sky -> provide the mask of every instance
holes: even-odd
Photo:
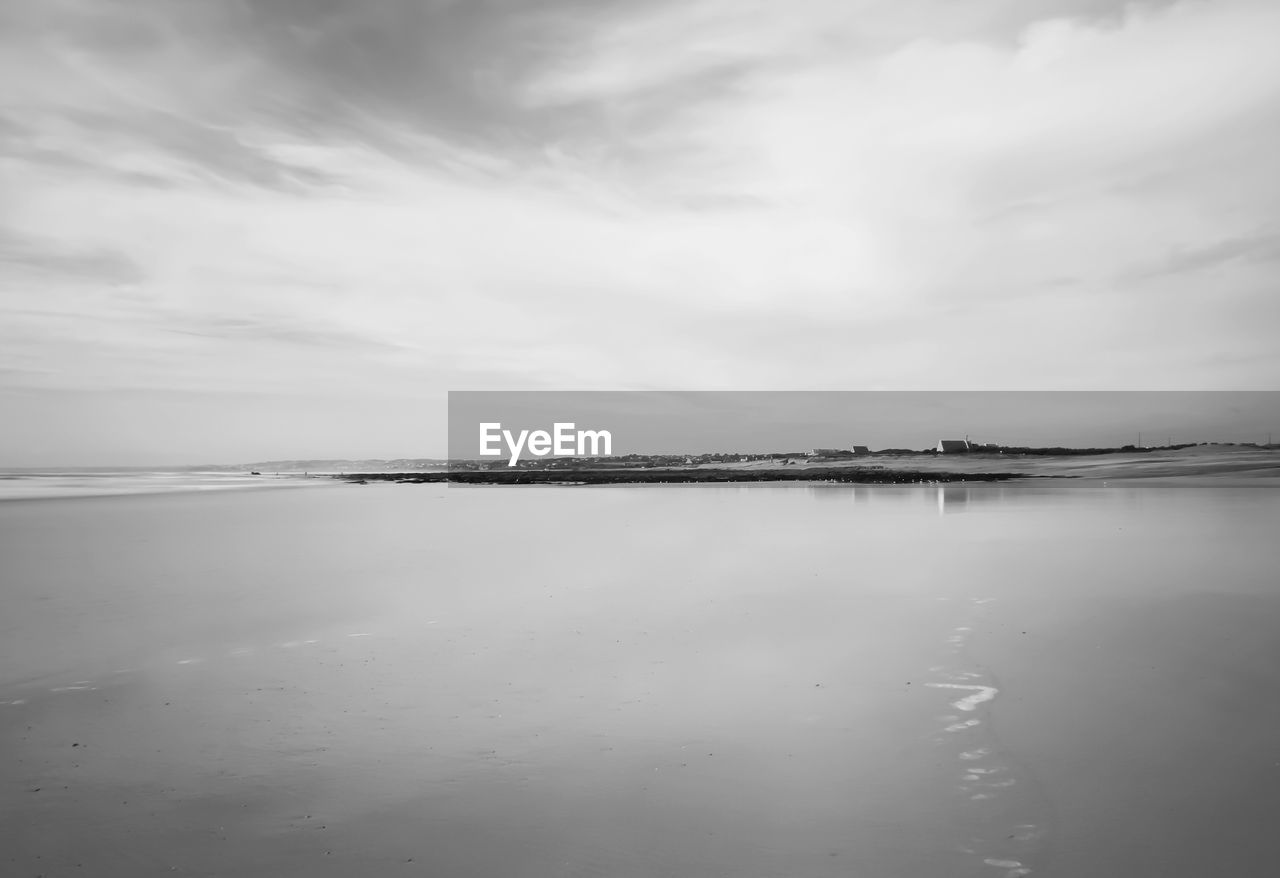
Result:
[[[4,0],[0,19],[0,466],[222,462],[287,458],[443,456],[447,390],[1267,390],[1280,388],[1280,50],[1280,5],[1271,0],[1123,3],[1100,0],[643,0]]]

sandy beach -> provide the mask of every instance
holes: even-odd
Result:
[[[1211,863],[1258,863],[1275,810],[1274,700],[1280,597],[1259,573],[1273,567],[1277,496],[1257,489],[1057,487],[1040,485],[907,486],[767,485],[505,490],[436,486],[336,486],[334,490],[158,495],[0,504],[6,575],[0,644],[1,810],[12,841],[1,856],[12,874],[347,875],[351,874],[692,875],[1203,875]]]

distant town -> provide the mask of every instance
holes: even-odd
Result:
[[[1280,446],[1270,442],[1215,442],[1132,444],[1113,447],[1024,446],[977,442],[966,439],[941,439],[927,448],[894,448],[872,449],[862,444],[841,448],[820,447],[807,450],[767,452],[721,452],[694,454],[629,454],[593,457],[551,457],[521,460],[516,468],[508,467],[505,459],[492,460],[433,458],[362,459],[341,458],[272,460],[237,464],[205,464],[175,468],[182,470],[217,472],[238,472],[255,475],[315,474],[347,477],[376,474],[380,476],[483,472],[507,470],[564,472],[569,470],[710,469],[831,470],[837,468],[856,470],[925,467],[931,474],[952,466],[971,474],[985,467],[1025,470],[1029,467],[1076,461],[1082,466],[1091,459],[1105,460],[1108,455],[1139,461],[1175,453],[1189,454],[1215,451],[1237,459],[1249,452],[1276,452]]]
[[[583,484],[820,481],[875,484],[1004,480],[1028,478],[1082,478],[1107,479],[1196,476],[1280,477],[1280,447],[1271,442],[1207,442],[1121,445],[1113,447],[1024,446],[975,441],[967,438],[941,439],[924,449],[898,448],[872,449],[865,445],[761,453],[732,451],[696,454],[628,454],[593,457],[549,457],[520,460],[514,468],[504,459],[487,460],[434,458],[273,460],[250,464],[190,467],[202,471],[240,471],[255,476],[302,476],[338,478],[350,482],[449,482],[467,484]]]
[[[696,454],[632,454],[590,457],[552,457],[519,461],[519,469],[542,470],[604,468],[654,468],[728,465],[732,464],[769,463],[781,467],[820,463],[869,462],[877,458],[929,455],[1015,456],[1067,457],[1182,450],[1211,444],[1229,447],[1269,449],[1278,447],[1269,443],[1192,443],[1076,448],[1062,446],[1040,447],[974,442],[966,439],[941,439],[932,447],[921,449],[900,448],[872,449],[864,445],[853,445],[847,448],[816,448],[806,451],[788,451],[757,453],[723,452]],[[455,471],[505,469],[509,466],[505,460],[486,461],[463,459],[449,461],[448,466]]]

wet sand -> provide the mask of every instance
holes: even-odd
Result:
[[[990,616],[987,624],[1015,637],[988,632],[979,656],[1001,670],[1002,702],[993,715],[994,732],[1008,761],[1044,791],[1054,836],[1040,851],[1038,874],[1108,876],[1155,875],[1193,876],[1266,873],[1275,864],[1274,831],[1280,816],[1280,759],[1274,743],[1280,723],[1280,701],[1275,696],[1280,658],[1280,597],[1273,595],[1177,595],[1149,602],[1103,595],[1087,604],[1011,602]]]
[[[0,504],[6,586],[0,607],[0,813],[10,838],[0,862],[12,874],[491,875],[958,876],[1204,874],[1266,871],[1266,827],[1277,817],[1274,692],[1279,672],[1273,538],[1280,507],[1271,491],[973,486],[900,487],[792,486],[482,489],[375,485],[319,491],[109,498]]]

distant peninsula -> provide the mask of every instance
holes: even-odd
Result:
[[[1020,473],[1002,472],[965,473],[919,470],[903,470],[874,467],[795,468],[789,469],[694,467],[600,467],[538,469],[524,468],[451,470],[440,472],[376,473],[341,474],[339,478],[360,483],[379,481],[406,483],[448,482],[458,484],[520,485],[549,484],[566,485],[712,483],[753,482],[811,482],[815,481],[870,484],[898,484],[927,482],[998,481],[1025,477]]]
[[[560,458],[522,462],[514,468],[498,461],[420,461],[417,466],[361,466],[325,474],[351,482],[444,483],[479,485],[569,485],[771,482],[831,482],[861,484],[900,484],[956,482],[993,482],[1032,478],[1126,479],[1131,478],[1176,478],[1200,476],[1266,478],[1280,476],[1280,448],[1238,445],[1186,445],[1151,448],[1089,449],[997,449],[980,446],[964,453],[900,450],[853,453],[825,450],[788,454],[629,455],[604,458]]]

